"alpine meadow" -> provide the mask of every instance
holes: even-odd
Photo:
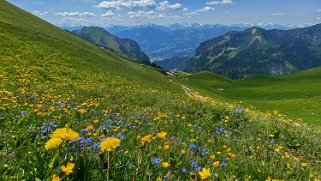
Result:
[[[261,24],[257,34],[247,33],[254,28],[247,24],[215,26],[197,24],[164,26],[148,25],[103,27],[93,24],[74,26],[66,28],[51,19],[62,15],[71,16],[66,21],[88,18],[97,19],[103,17],[107,21],[123,21],[119,19],[136,18],[140,15],[156,17],[142,19],[151,21],[175,10],[192,15],[204,13],[228,6],[237,6],[241,2],[228,0],[207,2],[207,7],[190,12],[193,7],[183,8],[185,2],[142,0],[116,0],[90,6],[94,11],[100,8],[112,8],[113,13],[122,12],[125,7],[129,12],[113,16],[111,11],[102,15],[77,12],[53,13],[49,11],[57,7],[48,2],[33,0],[29,2],[0,0],[0,181],[99,181],[103,180],[114,181],[193,181],[204,180],[227,181],[278,181],[321,181],[321,67],[321,38],[318,25],[301,28],[289,26],[274,26],[270,28]],[[152,46],[153,38],[169,42],[164,36],[177,36],[172,32],[182,32],[177,39],[166,46]],[[148,31],[166,32],[138,40],[134,37],[144,37],[144,30]],[[31,12],[31,7],[45,7],[49,10],[40,17],[41,12]],[[66,2],[75,4],[70,11],[74,11],[82,3],[96,2],[76,0]],[[271,74],[276,66],[282,75]],[[120,38],[109,33],[111,29],[119,34]],[[196,51],[195,56],[191,56],[191,47]],[[290,33],[293,39],[283,38]],[[151,54],[156,61],[150,61]],[[134,33],[139,29],[143,34]],[[144,47],[140,47],[140,42],[144,42]],[[270,30],[276,28],[284,30]]]

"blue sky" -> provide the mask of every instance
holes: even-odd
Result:
[[[271,23],[285,25],[290,24],[301,25],[321,23],[321,0],[166,0],[94,0],[7,0],[21,8],[26,10],[50,22],[59,26],[66,25],[68,26],[85,25],[106,26],[110,24],[123,25],[132,25],[152,23],[165,25],[176,23],[190,23],[213,24],[238,24],[251,23],[255,24],[266,23]]]

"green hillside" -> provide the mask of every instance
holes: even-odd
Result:
[[[201,93],[214,98],[231,102],[242,102],[243,105],[249,106],[253,106],[260,110],[269,112],[276,110],[283,114],[293,118],[300,119],[315,125],[321,125],[321,99],[320,95],[321,79],[321,68],[315,68],[291,75],[277,78],[260,76],[246,79],[244,80],[231,80],[210,72],[203,72],[196,74],[182,76],[189,79],[182,82]]]
[[[0,2],[0,180],[91,180],[199,180],[203,179],[220,180],[270,180],[274,179],[293,180],[321,179],[320,133],[310,127],[275,114],[267,114],[235,104],[226,103],[200,96],[187,87],[182,87],[175,78],[165,76],[158,70],[145,65],[137,64],[122,56],[99,48],[24,11],[9,4],[5,0]],[[219,81],[230,81],[219,76]]]
[[[72,33],[100,47],[102,47],[113,50],[126,56],[130,58],[136,59],[138,62],[148,64],[150,63],[149,57],[141,51],[141,50],[138,44],[134,41],[130,39],[122,39],[112,35],[102,28],[96,27],[85,27],[81,29],[73,31]]]

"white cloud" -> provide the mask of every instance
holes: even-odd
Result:
[[[101,17],[113,17],[116,15],[111,11],[107,11],[107,12],[101,15]]]
[[[49,13],[47,12],[33,11],[32,13],[37,16],[45,16]]]
[[[178,10],[184,10],[183,5],[179,3],[171,4],[167,1],[162,1],[164,2],[160,2],[158,8],[156,9],[163,10],[169,9]]]
[[[210,12],[215,10],[215,8],[214,7],[206,6],[200,9],[198,9],[192,12],[184,14],[186,15],[190,15],[188,16],[195,15],[196,15],[200,13]]]
[[[229,4],[233,4],[232,0],[223,0],[221,1],[213,1],[205,3],[208,5],[222,5]]]
[[[321,19],[321,18],[318,18],[315,20],[320,21]]]
[[[269,16],[284,16],[284,13],[280,12],[275,12],[277,13],[273,13]]]
[[[319,9],[315,11],[318,13],[321,13],[321,9]]]
[[[86,19],[80,18],[68,17],[64,17],[63,20],[66,21],[88,21]]]
[[[66,17],[93,17],[97,16],[93,13],[89,12],[58,12],[54,14],[57,15],[58,15]]]
[[[117,0],[113,0],[111,1],[104,1],[99,4],[98,7],[102,8],[111,9],[118,9],[125,8],[129,9],[138,8],[152,8],[157,6],[156,2],[153,0]]]
[[[129,18],[150,18],[148,19],[157,18],[162,18],[166,16],[163,14],[159,14],[154,11],[141,11],[141,10],[137,12],[130,12],[126,13],[131,17]]]

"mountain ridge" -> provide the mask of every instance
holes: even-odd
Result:
[[[104,29],[99,27],[83,27],[82,29],[73,31],[71,32],[75,35],[78,36],[83,39],[100,47],[112,50],[122,54],[130,58],[136,59],[139,63],[143,63],[148,64],[150,63],[150,60],[148,56],[143,52],[142,52],[138,43],[133,40],[126,38],[120,38],[114,35],[113,35]]]
[[[242,78],[261,74],[277,76],[289,74],[302,70],[319,66],[321,66],[321,25],[320,24],[305,28],[301,28],[289,30],[267,30],[257,27],[249,28],[243,31],[232,31],[218,37],[210,39],[200,44],[196,50],[195,56],[190,61],[187,65],[185,70],[189,72],[197,72],[202,70],[206,70],[225,75],[231,78]]]

